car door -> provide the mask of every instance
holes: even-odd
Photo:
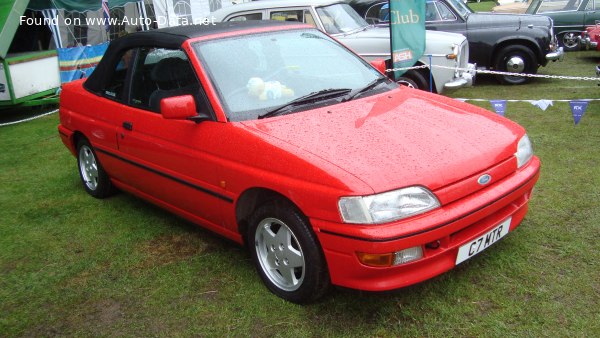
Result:
[[[161,100],[166,98],[187,95],[193,95],[198,111],[214,116],[205,94],[185,53],[181,50],[147,47],[138,49],[132,74],[130,78],[128,103],[123,110],[123,118],[118,137],[120,156],[128,166],[128,170],[120,175],[120,179],[134,192],[142,195],[155,203],[169,208],[185,216],[190,216],[204,223],[221,224],[225,209],[232,206],[233,197],[222,187],[218,176],[221,166],[215,153],[223,136],[222,130],[226,127],[226,123],[207,121],[197,123],[188,120],[166,119],[160,113]]]

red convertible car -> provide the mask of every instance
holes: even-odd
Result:
[[[400,288],[434,277],[473,257],[514,230],[524,218],[541,165],[523,128],[499,115],[465,103],[396,85],[371,65],[323,33],[304,24],[252,21],[181,27],[134,33],[113,41],[94,73],[87,79],[65,85],[61,95],[59,132],[63,142],[76,158],[84,189],[97,199],[109,196],[115,188],[134,194],[249,248],[261,279],[273,293],[291,302],[304,303],[321,297],[331,285],[375,291]]]

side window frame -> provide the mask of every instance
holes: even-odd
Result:
[[[457,15],[453,12],[451,8],[444,3],[442,2],[435,2],[435,6],[441,21],[444,22],[453,22],[458,20],[458,19]],[[446,19],[442,13],[442,12],[441,8],[445,8],[446,12],[451,14],[453,18],[449,19]]]
[[[139,51],[143,48],[148,48],[167,49],[182,52],[186,58],[185,60],[193,71],[193,77],[198,89],[198,95],[193,95],[196,106],[196,112],[199,114],[204,113],[210,116],[213,121],[216,121],[216,114],[200,81],[189,56],[183,48],[173,49],[165,48],[157,46],[145,46],[137,48],[133,65],[129,70],[126,87],[127,91],[127,101],[123,101],[122,103],[130,107],[138,109],[155,114],[160,114],[160,112],[152,110],[152,107],[134,103],[132,94],[134,75],[140,65],[143,65],[145,60],[141,60],[141,57],[147,57],[148,53],[142,53]],[[179,95],[169,96],[170,97],[175,97]]]
[[[233,14],[232,14],[225,19],[224,21],[250,21],[255,19],[247,20],[234,20],[234,19],[242,17],[246,17],[247,15],[251,15],[260,14],[261,18],[260,20],[266,20],[265,16],[266,12],[265,10],[260,10],[256,11],[257,10],[253,11],[237,12]]]
[[[128,105],[129,99],[131,78],[133,73],[133,68],[135,67],[129,66],[127,67],[121,90],[121,96],[117,95],[113,96],[107,94],[107,90],[113,81],[113,77],[115,73],[117,68],[123,59],[127,52],[132,52],[131,59],[134,63],[137,58],[138,51],[139,47],[134,47],[122,51],[117,59],[118,60],[114,66],[112,70],[113,74],[103,86],[103,88],[101,91],[101,96],[110,100],[120,103]]]
[[[370,22],[370,20],[372,21],[374,20],[379,21],[380,14],[381,12],[381,8],[387,3],[385,2],[381,2],[372,5],[365,11],[365,15],[364,19],[370,24],[377,25],[377,24],[381,24],[384,22]],[[374,14],[370,12],[375,9],[377,16],[369,16],[369,14]]]
[[[294,7],[290,8],[283,8],[271,9],[267,11],[267,15],[266,20],[273,20],[273,14],[280,13],[287,13],[289,14],[293,12],[301,12],[302,20],[297,20],[297,22],[304,23],[308,24],[316,28],[317,28],[317,24],[315,19],[312,13],[309,8],[303,7]],[[306,22],[306,17],[307,15],[311,17],[313,23]]]

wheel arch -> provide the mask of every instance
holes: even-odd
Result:
[[[563,46],[565,49],[565,51],[575,51],[580,49],[579,47],[579,43],[577,43],[577,47],[567,49],[567,45],[566,47],[564,43],[564,38],[566,34],[574,33],[577,37],[581,37],[581,35],[583,31],[582,30],[572,29],[568,29],[566,30],[559,32],[561,33],[556,34],[557,38],[557,43],[558,41],[559,46]]]
[[[489,60],[489,64],[494,67],[499,56],[499,52],[506,47],[511,46],[523,46],[528,48],[532,51],[536,58],[538,68],[543,62],[544,56],[540,47],[536,42],[523,38],[518,39],[510,39],[499,42],[494,48],[492,53],[490,55],[492,60]]]
[[[81,139],[87,139],[84,134],[79,131],[76,131],[72,134],[70,142],[72,143],[74,149],[76,150],[77,149],[77,145]]]
[[[287,203],[294,207],[305,217],[306,217],[296,203],[286,196],[272,189],[260,187],[254,187],[246,190],[240,195],[236,202],[235,209],[235,214],[239,232],[242,236],[245,245],[246,243],[246,235],[249,225],[248,221],[255,210],[260,206],[271,201],[280,201]]]

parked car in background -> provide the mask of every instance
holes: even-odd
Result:
[[[271,292],[291,302],[306,303],[325,295],[331,285],[370,291],[392,290],[430,279],[477,255],[512,232],[524,219],[541,166],[523,127],[490,111],[443,96],[398,86],[358,56],[321,31],[304,24],[267,21],[250,21],[176,27],[133,33],[113,41],[90,78],[65,84],[61,93],[58,132],[63,143],[76,158],[84,191],[97,198],[109,197],[114,187],[138,196],[248,248],[260,278]],[[61,194],[74,193],[69,185]],[[245,258],[230,264],[248,264]]]
[[[504,13],[517,14],[521,14],[525,13],[530,4],[532,0],[518,0],[516,1],[497,1],[498,5],[492,8],[492,13]]]
[[[221,9],[210,14],[218,21],[278,20],[283,21],[296,21],[309,24],[331,35],[367,60],[383,59],[387,61],[387,69],[392,68],[390,61],[390,36],[389,29],[371,26],[362,18],[347,4],[340,0],[268,0],[243,3]],[[429,55],[433,66],[440,66],[445,68],[433,67],[425,69],[410,70],[397,80],[402,84],[429,91],[431,85],[434,92],[441,93],[445,90],[467,86],[471,85],[475,76],[474,65],[468,64],[469,52],[468,42],[464,36],[457,34],[438,32],[427,32],[425,53],[415,65],[429,67],[430,62]],[[430,70],[433,83],[430,83]]]
[[[534,74],[540,66],[544,66],[550,61],[560,60],[563,56],[563,51],[557,45],[553,32],[553,23],[548,17],[527,15],[501,15],[489,13],[475,13],[460,0],[426,0],[426,29],[431,30],[459,33],[467,37],[470,47],[469,62],[476,64],[478,68],[488,69],[518,73]],[[387,1],[377,0],[350,0],[350,4],[371,24],[387,24],[389,20],[389,7]],[[496,77],[503,83],[510,84],[521,84],[527,82],[530,78],[517,76],[500,75]]]
[[[533,0],[526,12],[529,14],[538,14],[545,15],[553,19],[555,32],[558,39],[566,51],[573,51],[579,49],[579,38],[586,26],[594,25],[596,20],[600,20],[600,2],[593,0]]]

